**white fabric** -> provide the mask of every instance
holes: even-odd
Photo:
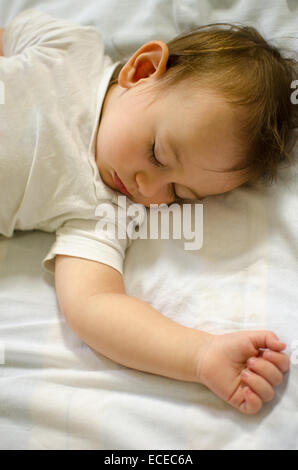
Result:
[[[0,366],[0,449],[297,449],[298,422],[297,411],[298,372],[297,317],[298,293],[297,263],[298,221],[298,169],[281,169],[279,184],[264,189],[261,185],[235,190],[229,194],[204,200],[204,237],[202,250],[184,251],[184,240],[135,240],[127,251],[124,267],[124,280],[128,292],[150,303],[165,315],[182,324],[215,333],[249,329],[272,329],[286,344],[292,365],[281,386],[277,388],[274,400],[266,405],[258,415],[244,417],[202,386],[173,380],[125,368],[91,350],[70,330],[58,308],[52,276],[41,271],[40,263],[54,241],[54,234],[39,232],[16,232],[13,238],[0,240],[0,331],[4,364]],[[120,60],[151,38],[168,40],[190,25],[219,21],[245,22],[257,26],[267,38],[276,38],[276,43],[296,48],[291,37],[297,36],[298,1],[263,0],[206,0],[194,1],[146,0],[68,1],[48,0],[41,3],[43,10],[56,16],[94,25],[102,32],[110,55]],[[40,5],[37,1],[0,2],[0,18],[4,26],[24,7]]]
[[[102,106],[112,73],[119,62],[114,63],[104,53],[104,47],[99,32],[92,27],[76,25],[71,22],[55,18],[36,9],[27,9],[15,17],[6,28],[3,40],[4,57],[0,57],[0,75],[5,87],[5,102],[0,108],[1,135],[0,148],[0,233],[10,238],[15,229],[24,230],[38,229],[50,232],[57,231],[57,239],[41,265],[50,272],[54,272],[54,258],[57,253],[103,262],[122,272],[125,251],[130,241],[129,237],[118,238],[118,224],[113,232],[111,224],[106,224],[106,230],[98,228],[97,207],[104,203],[118,214],[119,209],[123,212],[126,205],[118,206],[119,193],[106,186],[101,178],[95,162],[95,154],[97,131]],[[127,200],[128,207],[133,202]]]

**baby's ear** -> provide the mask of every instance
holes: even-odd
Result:
[[[149,79],[155,79],[165,73],[169,54],[168,46],[162,41],[155,40],[146,43],[137,50],[124,66],[121,71],[118,78],[119,85],[124,88],[131,88],[141,81]]]

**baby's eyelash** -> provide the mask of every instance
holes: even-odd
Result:
[[[155,150],[155,141],[151,149],[149,157],[150,162],[159,167],[166,167],[162,163],[158,161],[155,155],[154,148]],[[175,189],[173,184],[172,184],[169,189],[169,193],[170,197],[174,197],[174,201],[172,202],[183,203],[184,201],[184,199],[179,197],[175,192]]]
[[[155,150],[155,141],[152,147],[150,152],[149,159],[154,165],[159,167],[163,167],[166,166],[161,163],[161,161],[160,163],[157,159],[155,155],[154,148]]]

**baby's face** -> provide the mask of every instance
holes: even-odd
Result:
[[[233,129],[237,129],[237,119],[231,107],[209,89],[186,89],[183,85],[164,94],[157,100],[153,90],[148,88],[148,79],[145,83],[139,82],[137,86],[126,88],[116,85],[112,86],[106,96],[99,126],[97,140],[96,162],[102,179],[110,187],[119,191],[115,177],[116,173],[129,193],[129,197],[133,202],[142,204],[148,207],[152,204],[170,204],[177,199],[176,195],[185,201],[201,199],[207,196],[224,193],[241,185],[246,181],[245,170],[239,170],[231,172],[222,172],[237,165],[241,168],[241,150],[233,135]]]

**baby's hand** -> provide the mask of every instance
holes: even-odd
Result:
[[[289,368],[289,360],[286,354],[280,352],[287,346],[280,341],[272,331],[244,331],[219,335],[212,335],[210,340],[200,355],[198,361],[198,381],[206,386],[218,396],[244,414],[255,414],[259,412],[264,402],[272,400],[274,396],[273,387],[280,385],[283,379],[283,375]]]

